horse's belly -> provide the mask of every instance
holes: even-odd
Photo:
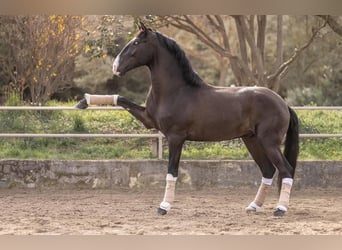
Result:
[[[209,134],[193,135],[189,135],[187,139],[187,140],[194,141],[221,141],[230,140],[235,138],[239,138],[248,135],[246,134],[241,133],[229,134],[221,133],[219,134]]]
[[[208,123],[203,126],[199,126],[200,124],[193,126],[191,130],[189,130],[188,136],[188,140],[199,141],[220,141],[233,139],[248,135],[253,133],[253,132],[249,125],[247,121],[245,122],[237,122],[233,124],[226,122],[221,122],[216,124],[214,123]]]

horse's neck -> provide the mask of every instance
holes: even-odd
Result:
[[[181,70],[177,62],[167,51],[161,50],[156,57],[153,62],[149,66],[151,73],[152,87],[152,91],[155,97],[166,98],[171,95],[174,94],[182,88],[186,84],[183,78]]]

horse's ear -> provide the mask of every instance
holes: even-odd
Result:
[[[138,25],[139,30],[143,31],[144,33],[147,29],[143,22],[139,20]]]
[[[135,21],[135,25],[137,26],[138,30],[141,30],[140,21]]]

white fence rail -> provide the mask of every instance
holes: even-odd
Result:
[[[153,150],[160,160],[163,156],[163,140],[164,136],[160,131],[155,133],[147,134],[73,134],[69,133],[63,134],[48,134],[16,133],[0,133],[0,138],[67,138],[65,137],[74,138],[148,138],[155,139],[152,146]],[[17,111],[30,110],[34,110],[38,111],[45,110],[56,110],[60,111],[67,110],[80,110],[74,107],[58,106],[0,106],[0,111],[8,111],[13,110]],[[342,106],[303,106],[299,107],[292,107],[293,109],[298,110],[342,110]],[[337,134],[300,134],[300,138],[342,138],[342,132]],[[125,110],[120,107],[96,106],[98,107],[90,107],[86,110],[99,110],[110,111]]]

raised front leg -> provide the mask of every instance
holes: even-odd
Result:
[[[152,120],[149,116],[146,111],[146,108],[138,105],[130,101],[124,97],[117,95],[95,95],[85,94],[85,98],[80,101],[75,107],[81,109],[85,109],[90,105],[118,105],[122,107],[128,111],[130,113],[137,119],[143,123],[145,127],[149,129],[153,128],[157,128]]]
[[[168,138],[169,146],[169,155],[168,172],[166,178],[166,185],[165,192],[163,200],[160,204],[158,211],[159,214],[164,215],[171,209],[171,206],[174,200],[175,194],[175,188],[178,175],[178,171],[180,158],[183,144],[184,140],[180,139]]]
[[[117,104],[125,109],[130,113],[137,119],[142,122],[147,129],[149,129],[156,128],[156,127],[153,121],[146,111],[146,108],[138,105],[132,102],[124,97],[118,95]]]

